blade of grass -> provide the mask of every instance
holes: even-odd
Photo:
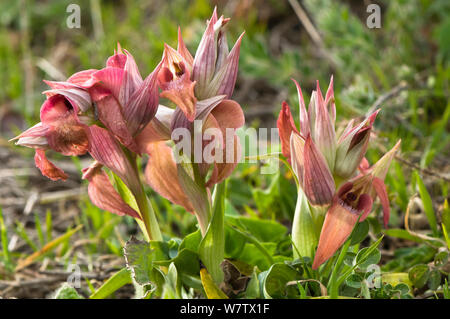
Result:
[[[44,246],[45,245],[45,241],[43,232],[42,227],[39,216],[36,212],[34,215],[35,223],[35,227],[38,237],[40,245],[40,247]]]
[[[39,249],[29,237],[26,231],[24,226],[21,222],[17,221],[16,224],[16,229],[15,229],[17,234],[20,237],[34,250],[32,251],[38,251]]]
[[[130,272],[127,268],[123,268],[111,277],[96,291],[88,299],[104,299],[116,291],[120,288],[127,284],[131,284],[132,282]]]
[[[0,232],[3,252],[3,256],[5,265],[9,265],[11,262],[11,258],[10,253],[8,249],[8,244],[7,229],[4,222],[1,205],[0,207]]]
[[[423,181],[417,171],[414,171],[414,174],[419,191],[419,193],[423,203],[425,213],[432,231],[433,235],[433,236],[437,237],[439,233],[438,232],[436,217],[434,209],[433,210],[432,200],[427,190]]]
[[[19,261],[17,267],[16,266],[16,271],[20,270],[30,265],[35,262],[38,258],[42,256],[46,253],[51,251],[64,242],[68,239],[83,227],[83,225],[78,225],[77,227],[71,230],[69,230],[64,234],[60,236],[48,243],[41,249],[40,250],[35,252],[26,258],[22,260]]]

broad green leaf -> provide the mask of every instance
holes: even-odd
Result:
[[[389,229],[385,230],[385,234],[388,236],[404,239],[413,241],[418,243],[422,243],[423,241],[424,240],[411,234],[407,231],[403,229],[398,229],[392,228],[394,229]]]
[[[412,283],[415,287],[420,289],[421,288],[427,283],[430,273],[429,267],[427,265],[421,264],[413,267],[409,272],[409,278]]]
[[[365,269],[369,266],[374,264],[378,264],[381,258],[381,254],[379,250],[378,249],[374,249],[370,251],[369,252],[369,248],[362,248],[358,253],[355,259],[355,263],[357,264],[359,268],[364,269]]]
[[[295,269],[288,265],[284,263],[277,263],[272,265],[268,271],[263,283],[263,288],[264,296],[269,299],[274,298],[289,298],[298,297],[297,286],[295,285],[288,285],[288,283],[293,281],[297,281],[301,279],[300,275]]]
[[[381,275],[381,279],[383,283],[388,284],[395,286],[401,283],[403,283],[409,286],[412,284],[410,280],[409,281],[409,277],[408,273],[384,273]]]
[[[161,255],[161,252],[156,249],[152,249],[147,242],[140,241],[132,237],[126,244],[124,248],[124,254],[127,266],[131,273],[132,277],[136,283],[142,287],[144,291],[144,294],[148,292],[153,292],[160,288],[164,280],[161,273],[158,268],[155,267],[153,263],[157,259],[157,255]]]
[[[248,299],[253,299],[260,298],[260,283],[258,277],[258,272],[257,267],[254,267],[254,269],[249,282],[248,283],[247,288],[245,292],[245,297]]]
[[[438,269],[434,269],[430,272],[427,283],[428,287],[432,290],[437,290],[440,285],[441,281],[441,274]]]
[[[196,275],[197,277],[200,269],[199,256],[195,252],[189,249],[182,249],[175,258],[165,262],[168,263],[174,263],[177,268],[179,273],[184,275],[184,274],[193,276]]]
[[[227,216],[226,221],[242,230],[243,230],[251,234],[257,239],[263,242],[277,242],[283,239],[287,232],[287,228],[277,222],[270,220],[265,220],[252,218],[242,217],[237,217]]]
[[[117,290],[127,284],[131,284],[132,282],[130,272],[127,268],[123,268],[112,276],[96,291],[90,297],[90,299],[104,299],[109,296]]]
[[[354,231],[353,232],[350,245],[355,245],[361,242],[367,237],[369,230],[369,223],[367,219],[362,222],[358,223]]]
[[[225,257],[227,258],[231,258],[235,259],[239,257],[242,253],[243,250],[246,243],[246,238],[242,234],[232,227],[226,224],[225,229]]]
[[[216,185],[213,197],[213,205],[212,216],[205,235],[200,243],[199,250],[199,255],[202,261],[208,270],[209,273],[217,284],[221,283],[223,280],[223,272],[220,265],[224,258],[225,246],[224,216],[225,200],[226,182]]]
[[[181,297],[181,282],[179,279],[177,269],[174,263],[170,263],[170,264],[166,275],[164,275],[165,281],[163,288],[162,298],[165,299],[180,299]]]
[[[65,284],[56,291],[54,296],[53,299],[84,299],[83,297],[79,295],[77,291],[71,286],[67,284]]]
[[[198,248],[202,238],[200,230],[198,230],[186,236],[181,243],[178,250],[182,250],[184,248],[186,248],[195,252],[198,252]]]
[[[361,288],[361,282],[362,282],[364,278],[360,275],[356,273],[352,274],[346,278],[345,283],[350,287],[358,289]]]
[[[417,184],[424,208],[425,213],[434,236],[438,236],[438,231],[435,212],[433,206],[431,198],[419,174],[418,175],[417,171],[414,172]]]

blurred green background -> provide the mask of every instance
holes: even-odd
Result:
[[[401,229],[405,210],[412,197],[419,192],[420,196],[415,217],[417,229],[429,230],[423,210],[432,209],[439,223],[448,208],[450,169],[450,106],[449,102],[450,54],[450,2],[446,0],[353,1],[349,0],[242,0],[218,1],[196,0],[137,0],[133,1],[91,0],[74,1],[1,0],[0,7],[0,205],[3,209],[3,252],[0,256],[0,280],[13,278],[14,262],[80,224],[86,225],[77,235],[77,242],[65,238],[62,245],[38,261],[58,267],[76,259],[90,270],[98,266],[94,261],[100,256],[121,262],[121,247],[129,235],[137,232],[133,220],[103,212],[88,202],[77,169],[85,167],[87,158],[64,159],[54,154],[50,155],[70,173],[70,181],[54,183],[40,177],[33,165],[33,151],[16,147],[7,140],[38,121],[45,85],[42,80],[62,80],[79,70],[102,67],[118,42],[134,55],[142,75],[148,75],[161,59],[164,42],[176,47],[177,29],[180,25],[188,47],[193,54],[215,5],[220,13],[230,18],[228,39],[230,47],[242,31],[246,31],[242,44],[238,79],[234,97],[242,106],[246,115],[247,126],[273,128],[283,100],[287,100],[296,116],[298,101],[295,88],[290,78],[300,81],[307,102],[316,80],[320,80],[322,91],[326,90],[330,76],[334,75],[338,120],[343,125],[352,117],[360,118],[377,106],[382,108],[375,125],[372,147],[367,156],[372,164],[401,137],[402,153],[391,168],[387,183],[393,209],[391,227]],[[229,183],[229,212],[276,220],[289,227],[291,223],[296,199],[295,186],[286,171],[271,175],[259,175],[259,164],[240,164]],[[152,196],[164,233],[168,236],[182,237],[195,229],[195,218],[157,196]],[[369,3],[377,3],[381,9],[381,29],[369,29],[366,24],[369,14],[366,10]],[[68,4],[78,4],[81,9],[81,28],[67,28]],[[319,37],[313,40],[294,10],[300,2]],[[385,261],[392,259],[394,249],[411,244],[387,239],[384,245],[391,253]],[[409,265],[407,260],[395,264],[391,269],[401,270]],[[424,262],[430,258],[426,250],[417,257]],[[426,186],[425,193],[417,187],[422,184]]]

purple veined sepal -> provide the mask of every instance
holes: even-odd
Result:
[[[191,79],[196,82],[195,91],[195,96],[201,100],[209,98],[213,96],[225,94],[230,99],[235,85],[237,74],[240,49],[241,42],[244,32],[237,40],[232,50],[228,53],[228,47],[224,29],[223,28],[230,19],[222,16],[218,19],[216,7],[211,18],[207,22],[207,26],[196,52],[193,62]]]
[[[134,194],[141,192],[141,186],[138,174],[125,153],[120,144],[109,131],[96,125],[90,126],[88,131],[89,145],[89,152],[96,161],[105,166],[115,173],[127,186]]]
[[[291,137],[291,163],[300,185],[305,193],[309,202],[313,205],[325,206],[330,204],[335,191],[335,186],[333,177],[329,169],[326,161],[324,157],[316,147],[310,136],[304,138],[298,134],[292,132]]]
[[[379,111],[378,109],[368,117],[361,123],[353,128],[353,121],[351,121],[340,137],[338,141],[336,152],[336,163],[334,173],[344,179],[348,178],[354,175],[359,165],[363,159],[367,150],[368,145],[373,124]]]

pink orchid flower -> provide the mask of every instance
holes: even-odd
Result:
[[[210,189],[213,185],[221,182],[230,175],[239,161],[241,154],[239,139],[235,134],[235,130],[243,126],[245,121],[242,110],[238,103],[227,99],[223,95],[196,102],[196,120],[201,122],[201,131],[202,140],[200,144],[200,153],[203,154],[204,149],[213,141],[207,140],[204,134],[208,128],[214,128],[221,132],[214,143],[218,143],[222,150],[222,161],[207,162],[202,158],[196,163],[193,159],[190,164],[196,176],[184,174],[184,169],[176,160],[171,147],[167,143],[171,138],[171,133],[178,128],[185,128],[194,135],[194,123],[188,120],[181,108],[171,109],[160,105],[154,120],[153,120],[136,139],[141,151],[147,153],[149,157],[145,172],[146,182],[158,193],[172,202],[182,206],[188,211],[196,214],[203,232],[207,228],[208,208],[210,198]],[[191,155],[195,152],[193,144]],[[207,173],[212,169],[211,174]]]
[[[366,151],[373,122],[378,112],[376,111],[359,125],[354,127],[352,121],[341,136],[337,138],[335,130],[336,109],[334,101],[333,78],[332,77],[324,99],[317,81],[317,91],[313,91],[307,111],[301,89],[298,83],[294,80],[298,92],[300,116],[300,130],[297,130],[288,104],[284,101],[277,122],[283,155],[288,159],[292,166],[300,184],[311,204],[325,206],[331,204],[335,190],[334,176],[338,176],[344,179],[354,175]]]
[[[218,18],[216,9],[214,9],[213,15],[207,23],[207,27],[196,52],[195,57],[192,56],[186,47],[182,38],[180,28],[178,31],[178,48],[175,50],[165,43],[163,63],[159,76],[159,81],[160,85],[163,90],[161,96],[169,99],[177,105],[183,112],[188,120],[192,122],[195,118],[196,106],[196,100],[203,100],[214,96],[223,95],[231,99],[237,76],[240,47],[243,34],[239,37],[231,51],[229,51],[224,27],[230,19],[222,17]]]
[[[315,256],[312,268],[316,269],[333,255],[344,243],[350,235],[357,221],[363,222],[371,210],[373,202],[377,196],[379,197],[383,208],[384,222],[386,228],[390,212],[389,201],[384,180],[391,162],[400,145],[400,141],[375,164],[348,182],[341,186],[337,193],[333,198],[332,206],[328,209],[319,239],[319,244]]]
[[[97,114],[99,119],[114,136],[124,145],[135,153],[139,152],[134,139],[152,119],[156,113],[158,106],[158,94],[157,77],[161,64],[159,64],[151,74],[144,80],[143,80],[133,57],[128,51],[124,50],[118,44],[118,48],[114,55],[107,59],[106,67],[92,74],[93,84],[88,90],[96,107]]]
[[[123,201],[112,185],[102,167],[107,167],[121,179],[135,195],[141,193],[142,189],[137,172],[131,163],[120,143],[132,150],[138,151],[134,138],[154,118],[158,105],[158,90],[156,76],[159,71],[159,66],[143,81],[134,59],[126,50],[123,54],[119,44],[118,50],[108,59],[106,68],[99,70],[89,70],[76,73],[64,82],[45,81],[52,88],[44,93],[48,97],[41,108],[41,122],[16,137],[18,145],[36,148],[35,162],[43,175],[55,180],[69,178],[65,173],[46,158],[45,151],[51,149],[67,156],[77,156],[89,152],[95,161],[91,167],[84,170],[83,178],[89,180],[88,193],[93,203],[99,207],[120,215],[128,215],[140,219],[141,215]]]

